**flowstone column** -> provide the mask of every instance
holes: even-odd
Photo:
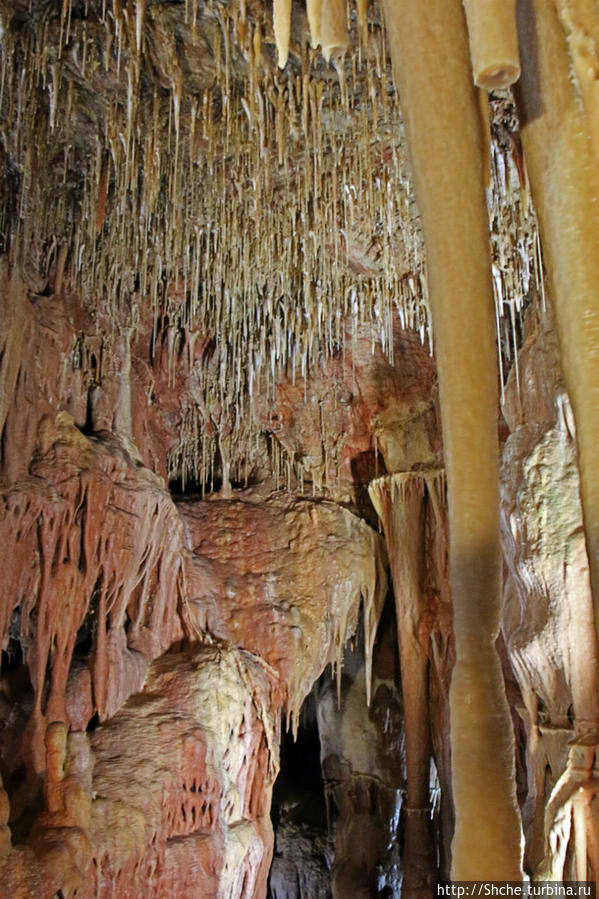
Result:
[[[370,496],[384,528],[392,577],[395,600],[406,744],[407,794],[403,889],[410,894],[430,884],[435,867],[430,818],[429,785],[431,745],[428,707],[428,641],[430,624],[423,590],[425,534],[425,480],[419,472],[407,472],[377,479],[369,487]]]
[[[400,93],[417,203],[420,211],[426,247],[429,290],[438,368],[444,453],[448,488],[450,544],[450,571],[456,653],[451,689],[452,784],[456,815],[452,872],[454,879],[519,879],[521,875],[521,828],[516,798],[513,730],[495,643],[499,631],[501,576],[497,412],[497,370],[488,222],[484,187],[487,162],[479,105],[474,85],[465,16],[461,0],[433,0],[425,5],[406,0],[385,0],[384,9],[395,80]]]

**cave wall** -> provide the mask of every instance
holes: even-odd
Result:
[[[3,356],[4,385],[14,363],[13,401],[7,405],[3,447],[22,446],[17,465],[9,457],[4,470],[2,527],[7,567],[3,581],[2,774],[4,785],[4,869],[5,895],[69,893],[133,894],[264,895],[274,847],[269,805],[277,773],[282,717],[294,728],[301,726],[300,706],[329,662],[339,671],[340,683],[324,674],[313,699],[334,843],[320,849],[322,888],[342,897],[362,883],[365,894],[380,887],[396,894],[407,862],[397,852],[405,825],[405,735],[394,622],[385,622],[372,642],[387,590],[385,545],[370,523],[337,503],[275,488],[274,481],[202,497],[169,490],[163,476],[149,468],[129,435],[89,425],[89,404],[99,385],[85,381],[74,347],[89,338],[74,327],[77,298],[33,298],[4,262],[3,299],[9,312],[19,300],[26,312],[30,353]],[[504,631],[506,675],[516,734],[520,728],[519,786],[529,870],[570,877],[576,873],[576,842],[593,831],[593,794],[586,800],[583,825],[572,799],[580,778],[569,746],[584,723],[585,656],[572,652],[590,626],[590,591],[581,526],[572,425],[549,315],[532,326],[519,354],[519,388],[512,368],[504,402],[502,500],[505,565]],[[416,380],[417,366],[433,365],[427,351],[399,328],[392,394],[375,394],[373,387],[384,359],[371,356],[367,340],[358,377],[352,359],[332,369],[360,398],[338,427],[352,453],[361,458],[364,437],[352,447],[353,434],[377,427],[381,470],[400,452],[417,466],[440,455],[435,431],[425,430],[436,405],[434,376]],[[429,579],[425,644],[430,660],[429,710],[435,758],[445,810],[431,802],[437,859],[415,857],[415,871],[429,884],[438,863],[447,873],[452,824],[446,706],[452,656],[446,569]],[[280,830],[289,843],[286,873],[302,865],[296,853],[312,852],[319,833],[291,814]],[[298,443],[311,432],[307,409],[290,415],[289,384],[272,414]],[[425,410],[409,436],[380,424],[403,416],[402,408]],[[424,554],[446,565],[446,550],[429,530]],[[357,653],[343,656],[345,640],[361,628]],[[283,879],[271,895],[294,895]],[[154,454],[165,456],[164,443],[154,440]],[[138,433],[149,432],[137,412]]]
[[[508,387],[504,409],[511,432],[504,445],[502,467],[502,526],[505,566],[503,613],[503,631],[510,662],[521,692],[515,710],[526,731],[527,777],[523,815],[528,865],[551,879],[585,879],[596,871],[594,788],[587,781],[594,766],[592,710],[596,691],[592,662],[594,654],[594,620],[588,561],[582,524],[574,420],[561,375],[555,334],[548,314],[527,338],[520,352],[521,391],[517,391],[514,377]],[[573,795],[582,784],[581,794],[577,802]]]
[[[15,358],[9,333],[2,363],[3,383],[13,391],[4,426],[3,537],[8,565],[2,587],[3,655],[2,772],[5,805],[3,870],[5,895],[130,894],[263,895],[273,847],[269,800],[277,770],[281,715],[296,729],[301,702],[329,662],[341,672],[344,643],[360,625],[365,656],[370,666],[376,625],[387,590],[383,538],[353,511],[330,501],[274,490],[275,483],[202,497],[168,491],[164,477],[147,466],[135,442],[114,417],[109,428],[95,427],[88,411],[98,393],[123,399],[123,379],[87,380],[75,348],[91,338],[75,328],[77,297],[33,298],[5,262],[3,288],[7,322],[23,327],[14,310],[23,308],[30,351]],[[416,366],[430,359],[417,340],[398,334],[407,343],[403,370],[397,371],[391,397],[375,395],[372,385],[384,358],[375,358],[361,381],[348,359],[335,377],[361,393],[355,417],[358,433],[382,409],[415,403],[434,410],[433,377],[424,380],[417,397]],[[134,399],[137,433],[148,433],[152,406]],[[309,424],[289,421],[290,441],[310,436]],[[147,462],[165,453],[165,443],[155,438]],[[275,420],[289,420],[286,390]],[[12,448],[19,442],[22,449],[13,469]],[[357,703],[365,702],[369,673]],[[126,389],[135,397],[135,380]]]

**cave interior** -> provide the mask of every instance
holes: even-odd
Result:
[[[0,670],[0,897],[264,899],[427,899],[442,881],[596,881],[599,876],[599,300],[599,8],[595,0],[155,0],[0,0]]]

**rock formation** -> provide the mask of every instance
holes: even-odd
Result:
[[[594,85],[599,24],[590,3],[550,0],[412,3],[275,0],[272,8],[249,0],[0,0],[0,536],[4,559],[0,604],[0,897],[304,897],[431,896],[438,877],[596,879],[599,873],[598,734],[597,390],[597,107]]]

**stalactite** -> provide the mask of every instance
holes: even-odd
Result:
[[[476,85],[489,90],[507,87],[518,80],[520,73],[520,67],[516,21],[516,0],[463,0],[467,18],[474,80]]]
[[[348,45],[346,17],[346,0],[322,0],[320,23],[320,42],[324,58],[328,61],[334,56],[344,53]]]
[[[314,49],[318,47],[321,42],[321,26],[322,6],[323,0],[307,0],[307,14],[311,38],[311,45]]]
[[[0,294],[2,305],[3,331],[0,343],[0,438],[3,435],[12,399],[14,394],[22,359],[23,344],[26,337],[28,325],[22,299],[24,287],[19,278],[9,278],[7,262],[5,258],[0,265]],[[2,459],[5,465],[10,464],[10,460]]]
[[[291,0],[273,0],[273,22],[278,58],[278,64],[279,68],[283,69],[287,63],[289,50],[291,15]]]
[[[181,525],[169,496],[161,489],[158,479],[146,472],[138,475],[132,462],[118,443],[90,442],[79,433],[66,413],[60,413],[55,423],[46,422],[37,460],[32,466],[33,476],[52,478],[52,460],[58,458],[73,471],[73,476],[56,484],[51,501],[28,481],[18,482],[2,500],[9,513],[3,517],[4,539],[14,544],[8,582],[17,585],[24,557],[30,553],[33,539],[40,550],[30,556],[38,560],[31,573],[36,585],[25,597],[15,585],[11,601],[22,606],[22,633],[32,630],[33,648],[28,662],[36,698],[28,731],[32,741],[32,763],[35,770],[43,770],[42,742],[46,724],[56,720],[68,723],[65,695],[76,635],[87,614],[97,615],[97,637],[93,655],[94,702],[101,719],[113,714],[130,691],[140,686],[148,662],[180,632],[177,604],[173,608],[171,591],[180,589],[181,560],[180,555]],[[51,674],[48,692],[44,686],[49,665]]]
[[[471,79],[466,27],[460,4],[436,3],[425,11],[411,3],[385,3],[385,16],[395,76],[402,98],[417,200],[421,213],[427,253],[428,276],[438,367],[449,503],[451,581],[457,658],[451,690],[452,775],[456,815],[452,875],[457,879],[518,879],[521,875],[520,827],[515,796],[513,738],[499,661],[494,648],[499,626],[500,573],[496,372],[493,348],[493,307],[480,134],[480,120]]]
[[[360,41],[362,48],[366,47],[368,40],[368,0],[357,0],[357,14],[358,32]]]
[[[567,37],[570,59],[580,93],[588,124],[589,131],[597,160],[599,160],[599,97],[597,85],[597,71],[599,64],[599,17],[593,3],[588,0],[554,0],[560,21]]]

